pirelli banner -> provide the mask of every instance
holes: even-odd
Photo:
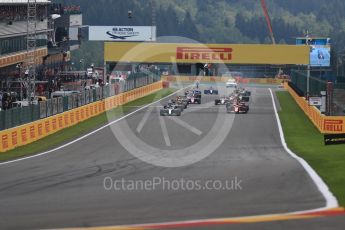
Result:
[[[279,65],[283,64],[300,65],[305,65],[309,64],[310,48],[307,46],[285,45],[271,45],[249,44],[201,44],[179,43],[152,43],[146,42],[140,43],[118,42],[104,42],[105,62],[115,62],[154,63],[204,63],[247,64],[268,64]]]

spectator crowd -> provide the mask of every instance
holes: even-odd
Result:
[[[27,18],[27,5],[17,5],[15,6],[0,6],[0,21],[8,20],[9,21],[17,21],[26,20]],[[45,19],[47,16],[47,6],[42,5],[38,5],[37,8],[37,18],[43,20],[41,19]]]

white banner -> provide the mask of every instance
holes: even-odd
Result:
[[[77,27],[70,27],[69,30],[69,40],[76,41],[80,40],[79,39],[78,34],[79,36],[79,28]]]
[[[322,104],[322,98],[320,97],[309,97],[309,105],[316,106],[321,106]]]
[[[80,14],[76,15],[70,15],[70,24],[71,28],[73,26],[80,26],[84,25],[82,23],[82,15]]]
[[[140,41],[156,41],[156,27],[146,26],[89,26],[89,40],[92,41]]]

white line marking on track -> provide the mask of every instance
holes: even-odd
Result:
[[[149,106],[147,111],[146,109],[146,111],[144,117],[143,117],[137,127],[136,131],[139,133],[140,133],[147,121],[153,109],[154,108],[155,108],[154,106]]]
[[[323,208],[320,209],[326,209],[338,207],[338,201],[330,191],[328,187],[322,179],[308,163],[302,158],[298,156],[289,149],[285,140],[285,139],[280,119],[277,110],[272,90],[270,87],[269,89],[271,96],[275,115],[279,131],[281,141],[284,148],[286,152],[287,152],[295,159],[301,164],[316,185],[318,189],[324,197],[326,201],[326,206]]]
[[[191,86],[187,86],[187,87],[180,89],[173,93],[156,101],[155,101],[140,108],[113,121],[109,123],[78,138],[65,144],[50,150],[34,155],[21,158],[0,163],[0,166],[9,164],[26,160],[31,159],[49,154],[69,146],[94,134],[118,122],[146,108],[155,104],[156,103],[166,99],[184,90]]]
[[[166,146],[169,146],[170,148],[171,144],[170,138],[169,136],[165,121],[164,120],[162,117],[163,116],[158,116],[159,118],[159,120],[161,128],[163,135],[163,137],[165,141]]]
[[[190,131],[199,136],[202,135],[203,132],[196,128],[192,126],[180,119],[176,117],[167,117],[172,120],[179,125],[185,128]]]
[[[131,108],[140,108],[143,106],[124,106],[122,107]],[[157,106],[153,105],[151,106],[146,107],[149,108],[157,108],[158,107],[159,108],[163,106]]]

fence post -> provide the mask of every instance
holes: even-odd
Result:
[[[46,102],[47,106],[47,117],[51,116],[52,114],[52,99],[48,99]]]
[[[58,113],[62,113],[64,109],[63,98],[64,97],[58,97],[57,99],[58,103],[57,101],[58,107]]]
[[[52,100],[52,113],[53,115],[57,114],[58,110],[58,102],[57,98],[50,99]]]
[[[0,130],[1,130],[5,129],[5,111],[0,111]]]
[[[69,109],[69,100],[68,96],[64,96],[63,99],[63,111],[68,111]]]
[[[45,118],[47,116],[46,107],[47,109],[46,101],[41,101],[40,103],[39,101],[39,106],[40,110],[39,108],[40,114],[40,118]]]

